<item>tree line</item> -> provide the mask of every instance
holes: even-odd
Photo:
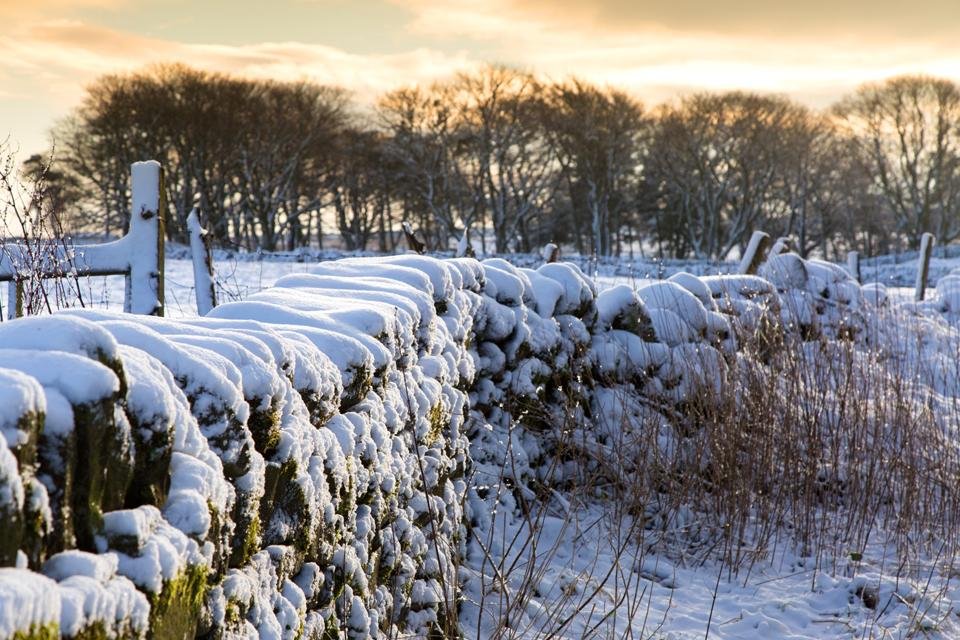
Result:
[[[627,92],[578,80],[546,82],[524,71],[493,65],[427,86],[411,86],[382,95],[372,108],[359,105],[343,90],[308,82],[291,83],[241,78],[175,65],[162,65],[133,73],[104,76],[88,87],[82,103],[53,130],[54,147],[45,180],[69,230],[117,235],[129,224],[129,163],[147,158],[160,160],[166,171],[166,227],[170,240],[185,241],[187,215],[199,206],[216,245],[256,251],[329,246],[335,236],[343,248],[391,251],[402,241],[401,224],[408,223],[430,249],[451,249],[469,227],[472,243],[482,252],[533,251],[548,241],[569,245],[581,253],[724,259],[743,246],[755,228],[791,238],[801,253],[831,254],[853,249],[870,254],[898,250],[930,230],[944,243],[960,236],[960,87],[945,79],[907,75],[863,86],[828,109],[814,110],[781,96],[739,92],[694,94],[649,109]],[[32,157],[26,169],[36,173],[44,164]]]

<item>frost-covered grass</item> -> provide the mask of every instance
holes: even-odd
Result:
[[[736,356],[720,367],[710,351],[685,350],[687,365],[711,380],[665,402],[679,386],[660,387],[673,363],[659,350],[613,330],[616,346],[595,351],[615,378],[638,368],[623,387],[594,388],[594,410],[588,421],[574,415],[561,429],[554,450],[569,450],[569,462],[549,466],[546,485],[530,503],[532,514],[512,519],[503,513],[488,529],[477,571],[470,576],[464,626],[473,637],[784,637],[954,637],[958,631],[956,569],[960,496],[955,480],[960,472],[960,450],[956,441],[960,335],[950,304],[955,289],[947,278],[929,303],[892,305],[885,296],[864,297],[828,267],[797,263],[769,265],[764,275],[780,290],[766,301],[751,280],[709,281],[717,308],[731,318],[738,344]],[[675,352],[702,327],[702,314],[682,294],[666,300],[662,286],[639,291],[652,318],[666,309],[691,327],[670,327]],[[635,322],[637,306],[626,291],[614,288],[621,310],[635,309],[617,320]],[[678,277],[697,298],[698,286]],[[598,298],[601,320],[611,313]]]

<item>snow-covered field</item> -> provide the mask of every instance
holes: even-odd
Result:
[[[220,301],[239,300],[273,285],[276,280],[286,275],[307,272],[320,260],[327,260],[348,255],[339,253],[305,254],[286,254],[257,256],[218,251],[215,258],[217,291]],[[602,289],[618,284],[637,286],[681,272],[705,275],[734,272],[736,263],[713,264],[695,261],[670,261],[663,263],[647,260],[612,260],[598,266],[586,258],[577,262],[586,273],[593,275],[598,287]],[[193,265],[186,248],[176,247],[167,254],[165,279],[166,313],[167,317],[184,317],[197,315],[193,278]],[[911,297],[916,267],[916,257],[913,253],[897,257],[891,256],[864,260],[862,270],[864,282],[879,282],[888,287],[892,296],[904,299]],[[122,276],[90,277],[80,279],[86,305],[100,308],[123,309],[124,281]],[[934,283],[960,265],[960,257],[940,258],[931,259],[930,278]],[[538,256],[506,257],[520,266],[538,266],[541,261]],[[7,288],[0,286],[0,306],[7,308]]]
[[[58,629],[65,638],[101,625],[110,634],[141,636],[148,627],[280,637],[328,633],[341,637],[406,637],[449,632],[455,618],[466,637],[818,638],[960,636],[959,555],[960,479],[960,277],[948,275],[957,259],[935,259],[928,303],[911,303],[912,261],[878,260],[875,272],[887,286],[858,286],[836,267],[787,255],[769,260],[759,277],[721,276],[731,265],[630,263],[570,266],[427,258],[349,259],[320,263],[274,260],[217,260],[220,307],[207,319],[196,319],[190,260],[167,260],[167,321],[122,315],[123,278],[85,278],[84,303],[97,309],[0,324],[0,509],[6,509],[0,561],[22,567],[0,570],[0,638]],[[63,465],[78,475],[76,486],[103,501],[103,516],[68,516]],[[71,438],[102,443],[104,475],[92,478]],[[172,593],[195,595],[166,610],[159,603]],[[66,517],[76,539],[57,532]]]

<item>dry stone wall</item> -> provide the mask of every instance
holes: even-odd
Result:
[[[626,397],[623,412],[653,405],[673,412],[715,389],[735,362],[739,344],[761,333],[771,349],[789,331],[812,341],[825,333],[856,338],[864,295],[842,271],[785,254],[764,266],[762,277],[678,275],[637,289],[623,285],[598,293],[594,282],[572,264],[554,263],[527,270],[501,260],[437,259],[413,255],[323,262],[309,274],[284,277],[272,289],[216,308],[205,317],[181,321],[79,309],[0,324],[0,567],[0,637],[179,637],[361,638],[392,634],[444,637],[454,631],[466,567],[483,563],[477,532],[490,532],[496,512],[517,516],[530,508],[541,490],[564,479],[559,432],[577,428],[599,448],[610,435],[598,416]]]

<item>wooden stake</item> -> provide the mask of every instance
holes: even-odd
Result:
[[[751,275],[755,274],[765,259],[771,240],[770,236],[766,233],[758,230],[753,232],[738,269],[738,273],[743,274]]]
[[[848,253],[847,260],[847,267],[851,277],[859,283],[862,283],[862,279],[860,261],[860,255],[858,251],[852,251]]]
[[[915,285],[915,301],[919,302],[924,300],[925,293],[929,270],[929,265],[933,247],[936,241],[935,236],[929,232],[922,235],[919,254],[918,258],[917,273]]]

